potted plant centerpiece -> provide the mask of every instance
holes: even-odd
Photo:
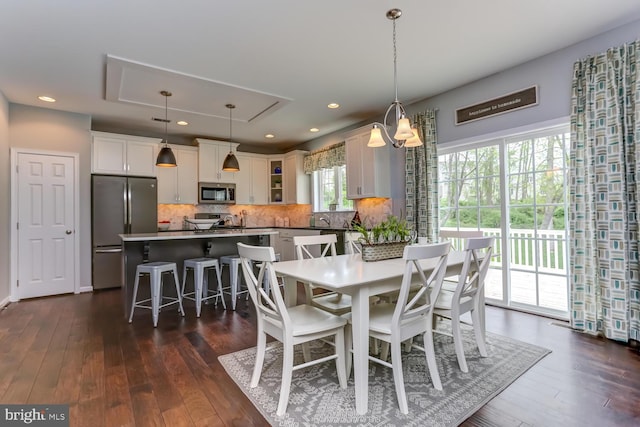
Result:
[[[404,247],[411,242],[412,235],[412,231],[410,226],[405,219],[401,219],[393,215],[389,215],[387,219],[374,226],[369,230],[362,224],[354,224],[353,229],[361,234],[358,241],[362,248],[362,259],[365,261],[374,261],[393,258],[398,258],[403,256]]]

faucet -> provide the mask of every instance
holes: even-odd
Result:
[[[324,221],[329,227],[331,226],[331,222],[329,218],[324,216],[320,216],[318,220],[320,221]]]

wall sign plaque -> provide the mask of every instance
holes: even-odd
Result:
[[[456,110],[456,125],[457,125],[484,118],[531,106],[537,105],[537,85],[532,87],[515,92],[496,98],[469,106],[462,108]]]

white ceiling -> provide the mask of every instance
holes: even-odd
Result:
[[[640,0],[550,0],[518,1],[336,0],[309,1],[291,0],[250,1],[174,0],[87,1],[77,0],[3,0],[0,9],[0,89],[10,102],[92,115],[93,127],[158,137],[164,132],[164,125],[151,119],[164,116],[164,98],[158,93],[163,89],[174,93],[168,100],[169,133],[177,139],[197,136],[225,140],[229,135],[228,103],[234,103],[233,138],[236,142],[285,148],[382,114],[394,97],[393,77],[392,24],[384,15],[395,6],[404,12],[397,25],[399,99],[405,103],[427,98],[575,43],[640,18]],[[107,84],[108,56],[152,72],[114,87]],[[250,121],[252,117],[265,96],[282,102]],[[48,94],[58,101],[47,105],[36,98]],[[125,88],[144,101],[132,101],[121,93]],[[326,108],[331,101],[341,104],[337,111]],[[176,126],[178,119],[190,122],[188,127]],[[264,139],[267,132],[276,136],[273,140]],[[313,126],[320,129],[319,133],[308,132]],[[107,97],[110,87],[115,96]]]

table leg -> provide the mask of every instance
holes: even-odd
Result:
[[[284,302],[287,307],[292,307],[297,305],[297,280],[291,277],[285,276],[284,279]]]
[[[353,345],[353,361],[356,407],[356,412],[361,415],[367,413],[368,407],[368,363],[369,335],[368,331],[369,319],[369,296],[366,287],[361,287],[360,291],[352,295],[352,323]]]

